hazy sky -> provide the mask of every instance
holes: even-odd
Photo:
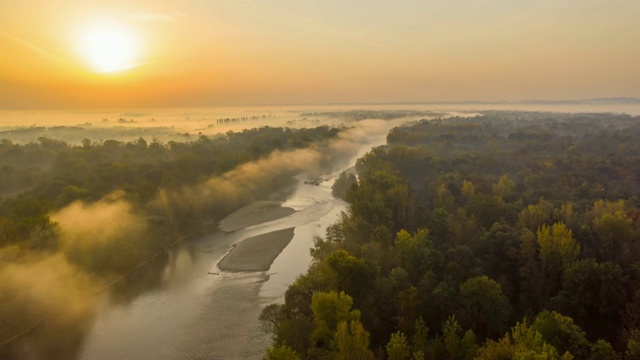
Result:
[[[135,0],[82,1],[0,0],[0,108],[49,108],[291,104],[345,102],[400,102],[409,101],[567,99],[628,96],[640,98],[640,1],[636,0],[366,0]]]

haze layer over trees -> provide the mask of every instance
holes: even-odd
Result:
[[[284,304],[267,306],[260,319],[273,335],[275,345],[267,351],[267,359],[640,359],[640,225],[639,220],[640,119],[624,115],[598,114],[513,113],[497,112],[471,118],[454,118],[421,122],[393,129],[388,135],[388,145],[373,150],[357,161],[358,181],[346,191],[350,210],[315,243],[313,265],[287,291]]]

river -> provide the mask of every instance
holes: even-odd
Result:
[[[311,261],[310,249],[316,236],[324,236],[326,228],[337,220],[340,212],[348,210],[346,203],[332,196],[331,189],[334,180],[341,171],[354,165],[356,159],[373,147],[384,143],[387,129],[399,123],[391,122],[368,138],[344,166],[325,176],[319,185],[304,184],[305,174],[298,175],[296,189],[281,205],[297,210],[292,215],[276,220],[252,226],[229,233],[219,232],[180,245],[168,254],[170,258],[165,268],[153,270],[162,272],[161,285],[136,297],[132,301],[116,304],[105,295],[97,315],[76,356],[78,360],[148,359],[261,359],[270,343],[270,335],[261,330],[258,317],[263,307],[274,302],[282,302],[287,286],[306,270]],[[218,270],[215,266],[233,244],[249,237],[291,227],[295,227],[293,241],[278,255],[268,272],[225,273]]]

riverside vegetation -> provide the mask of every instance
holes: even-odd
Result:
[[[264,327],[273,334],[274,343],[264,357],[270,359],[640,359],[640,200],[638,196],[640,173],[640,118],[615,114],[571,114],[508,112],[486,112],[482,116],[424,121],[390,130],[386,146],[376,148],[357,161],[358,181],[344,174],[336,184],[336,194],[345,194],[351,209],[312,248],[313,265],[287,289],[284,303],[267,306],[260,317]]]

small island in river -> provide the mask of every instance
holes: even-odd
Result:
[[[257,201],[239,209],[229,215],[220,221],[219,225],[219,229],[226,232],[229,232],[270,221],[276,220],[290,215],[296,212],[294,209],[287,207],[282,207],[280,202],[274,201]]]
[[[219,270],[232,272],[257,271],[267,271],[273,262],[282,251],[290,242],[293,238],[294,234],[294,227],[271,232],[247,238],[234,246],[230,251],[218,264]]]

